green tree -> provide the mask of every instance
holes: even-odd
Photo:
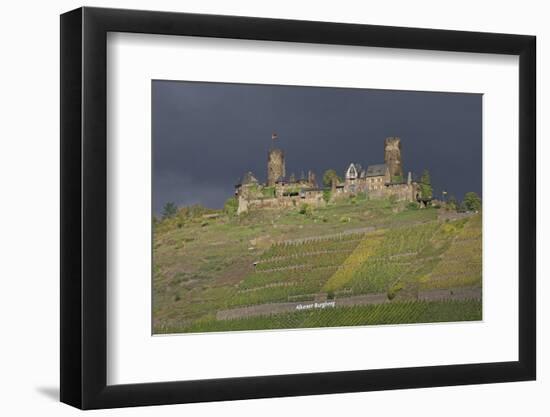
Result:
[[[464,202],[463,203],[466,210],[471,211],[479,211],[481,208],[481,200],[479,196],[474,192],[469,192],[465,194]]]
[[[453,195],[451,195],[446,203],[448,210],[452,210],[456,211],[458,209],[459,205],[459,204],[455,196]]]
[[[329,187],[332,185],[332,182],[334,178],[336,181],[340,181],[340,179],[334,169],[328,169],[323,175],[323,182],[324,186]]]
[[[420,190],[420,192],[422,199],[431,199],[433,195],[433,189],[431,183],[431,179],[429,171],[426,169],[423,173],[421,177],[420,186],[419,184]]]
[[[169,202],[164,205],[163,209],[162,218],[165,219],[174,217],[177,213],[178,209],[175,203],[173,202]]]
[[[305,215],[306,217],[310,217],[313,215],[313,211],[311,206],[305,203],[304,203],[300,206],[299,213]]]
[[[274,198],[276,195],[276,190],[274,186],[270,186],[268,187],[263,187],[261,190],[262,196],[266,198]]]
[[[237,213],[238,205],[238,201],[236,197],[230,197],[225,201],[224,206],[224,212],[229,215],[231,216],[236,214]]]

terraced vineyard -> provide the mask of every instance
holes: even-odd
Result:
[[[376,201],[348,202],[344,201],[313,212],[306,216],[296,210],[283,212],[268,210],[238,217],[213,211],[201,212],[197,215],[181,214],[176,218],[164,220],[155,226],[154,244],[153,315],[154,333],[163,333],[385,324],[444,321],[477,320],[481,319],[481,299],[447,301],[444,290],[463,288],[478,288],[481,296],[481,214],[439,222],[437,209],[412,210],[395,203]],[[274,314],[282,308],[291,309],[297,304],[334,301],[335,308]],[[344,300],[370,300],[370,294],[377,300],[385,300],[384,304],[348,306]],[[219,319],[221,311],[245,311],[240,318],[228,320]],[[438,298],[431,301],[417,301],[421,298],[430,300],[436,293]]]
[[[441,259],[429,274],[421,277],[421,288],[443,288],[469,286],[481,286],[482,258],[481,217],[475,216],[469,220],[453,239],[449,249],[441,255]],[[445,225],[446,230],[453,227],[453,224]],[[449,233],[453,234],[454,230],[450,229]]]
[[[368,306],[346,307],[330,310],[320,310],[304,311],[267,316],[262,316],[223,321],[215,320],[205,320],[197,322],[189,328],[189,332],[235,331],[269,329],[337,327],[365,325],[379,325],[419,323],[472,321],[481,319],[481,302],[477,300],[466,300],[464,301],[412,301]],[[179,331],[175,327],[174,332]]]

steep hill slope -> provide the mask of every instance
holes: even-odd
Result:
[[[153,255],[154,266],[153,289],[153,313],[154,333],[168,333],[239,329],[317,327],[321,326],[471,320],[481,318],[481,214],[462,215],[446,213],[446,220],[441,220],[437,209],[412,209],[387,201],[361,201],[350,199],[314,211],[297,209],[288,211],[264,210],[236,216],[196,207],[181,210],[175,218],[167,219],[155,225]],[[293,311],[304,307],[312,311]],[[373,304],[381,304],[377,310]]]

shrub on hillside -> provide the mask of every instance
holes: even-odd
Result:
[[[307,217],[311,217],[313,214],[313,210],[311,206],[305,203],[304,203],[300,206],[299,213],[306,216]]]
[[[164,205],[162,214],[162,218],[165,219],[171,218],[176,216],[178,209],[175,203],[173,202],[169,202]]]
[[[459,204],[457,200],[454,195],[451,195],[448,200],[446,204],[446,209],[449,211],[457,211]]]
[[[390,301],[393,300],[398,293],[399,292],[405,287],[403,285],[400,281],[389,288],[387,293],[387,297]]]
[[[364,201],[368,199],[367,193],[365,192],[358,192],[356,195],[357,202],[358,201]]]
[[[480,210],[481,208],[481,200],[479,196],[474,192],[468,192],[465,196],[463,203],[467,211],[472,211],[476,212]]]
[[[228,215],[234,215],[237,213],[238,205],[238,201],[236,197],[232,197],[228,199],[227,199],[225,203],[224,204],[224,212]]]

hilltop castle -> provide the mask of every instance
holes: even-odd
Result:
[[[285,155],[283,150],[272,145],[268,152],[267,163],[267,180],[265,184],[261,184],[251,172],[246,173],[240,182],[235,187],[235,194],[238,199],[238,215],[251,209],[266,208],[278,208],[295,207],[299,205],[306,204],[316,207],[325,205],[324,192],[331,190],[325,195],[330,195],[331,200],[364,193],[370,198],[380,199],[392,197],[399,201],[419,201],[419,189],[410,172],[404,181],[401,153],[401,140],[397,137],[387,137],[384,142],[384,164],[369,165],[365,170],[357,163],[350,163],[342,180],[333,179],[332,183],[330,188],[323,189],[318,186],[314,172],[309,169],[307,177],[303,174],[298,180],[293,174],[286,178]],[[272,134],[272,140],[277,139],[277,134]]]

